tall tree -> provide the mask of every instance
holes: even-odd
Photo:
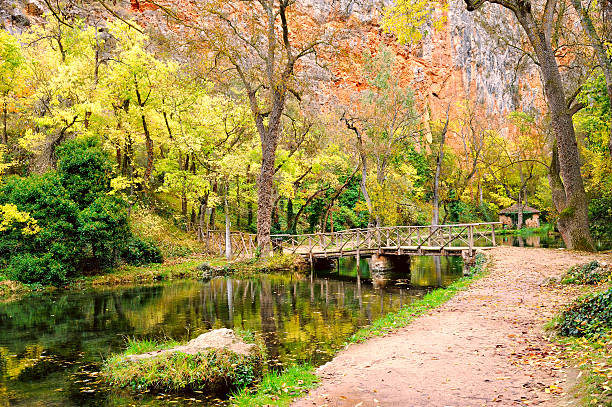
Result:
[[[605,21],[606,5],[605,1],[599,5],[604,20],[602,30],[598,31],[595,24],[588,7],[583,7],[581,0],[571,0],[573,7],[579,16],[582,27],[590,42],[594,50],[596,58],[600,67],[603,72],[606,82],[606,88],[609,101],[612,104],[612,49],[606,49],[610,47],[610,40],[606,41],[605,36],[600,35],[600,31],[605,33],[606,29],[612,28],[612,23]],[[612,105],[608,113],[610,122],[608,148],[612,155]],[[595,2],[590,9],[597,9],[597,2]],[[607,24],[611,27],[606,27]]]
[[[549,180],[553,193],[553,200],[556,208],[560,215],[558,225],[566,246],[571,249],[594,251],[594,243],[589,230],[588,215],[588,202],[580,169],[580,158],[571,115],[575,109],[574,101],[567,97],[553,43],[553,29],[556,23],[561,23],[562,13],[557,13],[558,0],[547,0],[540,13],[529,0],[464,0],[469,11],[477,10],[485,3],[497,4],[513,12],[524,31],[533,50],[541,75],[544,92],[551,118],[551,125],[554,132],[555,144]]]
[[[320,21],[312,22],[312,27],[320,27],[320,30],[297,30],[298,18],[312,18],[296,10],[295,0],[204,0],[191,8],[172,11],[162,7],[181,24],[197,33],[197,39],[203,51],[209,54],[216,65],[209,73],[218,75],[219,82],[231,88],[237,81],[249,102],[252,118],[260,138],[261,154],[261,165],[257,181],[257,235],[258,245],[264,255],[269,252],[270,242],[271,217],[274,203],[273,185],[276,168],[276,153],[283,126],[283,116],[289,96],[300,98],[304,86],[298,80],[296,71],[298,66],[308,65],[307,59],[312,61],[320,44],[324,28]]]

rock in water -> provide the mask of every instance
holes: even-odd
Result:
[[[168,349],[133,355],[120,354],[111,356],[105,360],[101,375],[107,383],[115,386],[134,389],[140,391],[147,390],[176,392],[197,391],[209,394],[224,395],[231,391],[251,384],[262,376],[263,372],[265,351],[263,346],[247,343],[228,329],[217,329],[201,335],[185,344]]]
[[[231,329],[223,328],[210,331],[199,336],[183,345],[168,349],[127,356],[127,359],[132,361],[150,358],[165,354],[169,354],[177,352],[193,355],[198,353],[202,353],[211,348],[224,349],[231,351],[237,354],[247,356],[253,354],[257,349],[257,345],[244,342],[241,338],[237,337]]]

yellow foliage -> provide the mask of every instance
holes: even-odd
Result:
[[[421,41],[424,35],[427,35],[427,29],[430,25],[436,30],[440,29],[446,21],[446,11],[448,8],[448,3],[444,2],[439,3],[428,0],[399,0],[394,4],[386,7],[383,20],[383,27],[386,31],[395,35],[401,44],[406,44],[417,43]]]
[[[29,235],[33,235],[39,232],[40,228],[37,223],[36,219],[32,218],[28,213],[19,211],[16,205],[12,204],[0,205],[0,232],[3,232],[18,228],[21,229],[21,233],[26,236]]]

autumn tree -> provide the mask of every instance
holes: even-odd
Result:
[[[588,201],[580,169],[580,159],[572,117],[578,107],[573,99],[567,93],[562,78],[554,44],[558,37],[552,30],[559,24],[563,24],[564,12],[560,9],[558,0],[547,0],[541,9],[530,1],[514,0],[465,0],[468,11],[477,10],[486,3],[498,4],[512,12],[523,29],[532,48],[541,76],[555,140],[549,181],[553,194],[553,200],[559,215],[558,226],[567,247],[572,249],[594,250],[594,243],[589,231],[588,214]]]
[[[0,31],[0,95],[2,98],[1,104],[2,124],[2,135],[0,142],[4,144],[8,143],[8,123],[9,110],[16,100],[16,92],[20,86],[20,77],[21,70],[24,64],[24,60],[20,46],[16,38],[4,31]]]
[[[612,44],[610,37],[612,34],[612,23],[606,19],[606,13],[611,13],[608,9],[612,3],[600,2],[595,2],[584,7],[581,0],[570,0],[580,20],[583,29],[594,51],[595,56],[606,82],[606,89],[608,100],[612,101]],[[612,106],[609,110],[608,119],[610,123],[609,131],[608,150],[612,156]],[[596,20],[600,20],[598,25]]]
[[[347,106],[340,119],[354,135],[361,168],[361,190],[369,210],[375,220],[377,226],[381,226],[383,209],[389,209],[389,193],[387,189],[389,178],[389,166],[399,164],[395,159],[403,147],[419,138],[418,119],[412,90],[400,83],[397,66],[393,52],[390,48],[381,47],[375,55],[365,52],[363,67],[363,80],[367,85],[365,89],[353,95],[351,106]],[[375,181],[368,189],[367,182],[370,164],[374,165]],[[410,170],[407,166],[403,171],[407,171],[405,181],[410,180]]]
[[[260,139],[261,153],[261,164],[257,181],[257,235],[258,245],[265,256],[270,245],[271,218],[274,204],[273,187],[276,165],[276,154],[280,136],[283,130],[283,118],[289,97],[300,99],[305,85],[299,81],[298,71],[306,65],[314,63],[318,46],[323,42],[325,26],[323,21],[312,21],[312,17],[298,11],[295,0],[260,0],[256,1],[238,0],[206,0],[193,7],[165,6],[159,5],[177,24],[195,33],[199,49],[216,64],[208,71],[224,85],[237,84],[249,103],[252,119]],[[318,27],[311,30],[298,29],[308,19],[311,27]]]
[[[534,117],[522,112],[513,112],[510,116],[510,120],[515,128],[513,133],[506,137],[502,137],[498,134],[492,136],[488,139],[481,160],[485,167],[484,172],[485,178],[489,178],[492,190],[502,190],[506,197],[518,205],[518,212],[517,228],[523,228],[523,210],[528,200],[528,192],[534,193],[539,180],[544,177],[548,166],[541,158],[549,155],[545,132],[536,124]]]

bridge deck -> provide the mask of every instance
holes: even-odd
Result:
[[[484,223],[418,226],[402,226],[344,230],[338,232],[295,235],[272,235],[273,250],[287,254],[295,254],[308,258],[333,258],[357,255],[365,256],[378,253],[383,254],[416,255],[456,255],[466,253],[471,256],[476,249],[486,249],[496,246],[495,237],[495,228],[503,224],[499,222]],[[234,257],[252,257],[256,249],[255,235],[238,232],[231,232],[231,241]],[[208,249],[223,254],[225,250],[225,231],[208,231],[206,241]]]

